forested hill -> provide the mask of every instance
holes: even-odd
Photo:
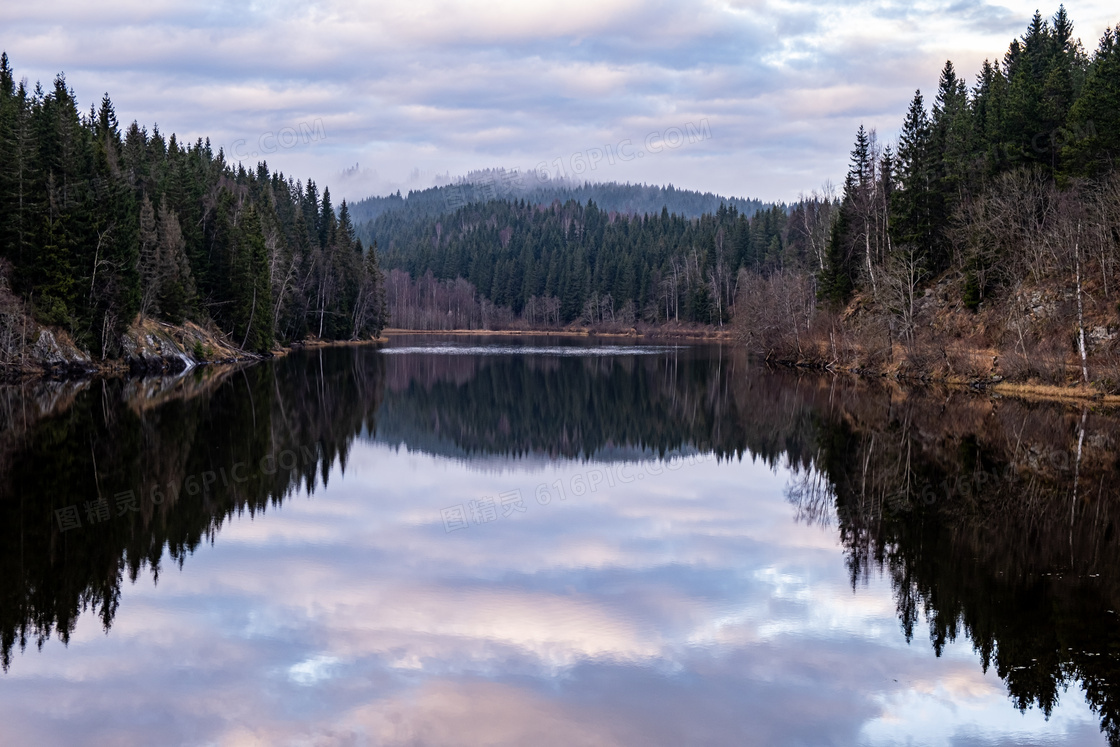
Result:
[[[371,197],[351,203],[351,214],[363,241],[384,243],[388,237],[376,233],[375,220],[387,212],[402,211],[411,220],[455,211],[466,204],[502,199],[523,200],[532,205],[549,205],[557,201],[563,203],[573,200],[585,204],[591,200],[602,210],[635,215],[656,215],[666,208],[670,213],[692,218],[715,213],[721,205],[732,207],[748,218],[772,206],[759,200],[722,196],[707,192],[677,189],[673,185],[663,186],[609,182],[596,183],[559,179],[544,182],[534,173],[490,169],[470,173],[459,183],[410,192],[404,198],[399,193],[382,197]]]
[[[293,340],[311,333],[328,338],[350,338],[376,333],[382,326],[382,295],[375,251],[363,253],[344,202],[336,217],[327,189],[321,194],[310,179],[305,186],[260,164],[254,172],[230,164],[206,142],[182,143],[153,127],[151,133],[134,122],[122,132],[108,95],[84,115],[61,74],[49,89],[18,84],[5,54],[0,59],[0,356],[6,364],[25,341],[26,319],[64,329],[81,346],[102,358],[120,354],[122,333],[138,318],[213,323],[237,345],[266,353],[277,340]]]
[[[1091,383],[1110,392],[1120,391],[1120,321],[1117,317],[1120,261],[1120,25],[1105,30],[1092,53],[1078,40],[1064,7],[1048,20],[1036,11],[1022,36],[1012,41],[1000,60],[984,63],[971,83],[949,61],[943,67],[937,92],[928,99],[918,91],[908,108],[897,143],[879,142],[874,131],[859,127],[824,262],[784,276],[757,274],[742,279],[735,320],[753,349],[772,358],[922,376],[1054,384]]]
[[[591,201],[538,206],[519,199],[468,205],[449,215],[409,221],[396,212],[383,215],[377,222],[377,233],[391,238],[380,245],[381,265],[390,271],[386,288],[394,326],[431,328],[487,326],[520,315],[530,326],[580,323],[691,322],[719,325],[728,320],[739,268],[774,269],[788,263],[801,264],[813,251],[800,204],[789,216],[783,207],[771,207],[749,219],[734,208],[722,207],[695,220],[663,210],[655,216],[630,215],[604,210]],[[494,315],[487,320],[469,317],[488,303]]]
[[[905,118],[897,145],[881,147],[873,133],[859,128],[826,270],[822,276],[822,292],[831,299],[844,302],[858,288],[881,292],[877,276],[897,275],[889,265],[906,264],[919,281],[937,276],[952,266],[966,277],[962,301],[971,308],[1016,282],[1007,274],[1023,270],[1031,251],[1058,222],[1105,228],[1101,214],[1092,214],[1092,201],[1120,164],[1120,29],[1107,29],[1091,56],[1075,36],[1072,22],[1062,6],[1050,21],[1036,12],[1022,38],[1013,40],[1001,61],[985,62],[971,88],[950,62],[945,63],[931,108],[920,91],[915,94]],[[1030,270],[1036,280],[1060,268],[1047,266],[1045,261]],[[1044,240],[1073,245],[1056,236]],[[1057,260],[1060,252],[1041,252]]]

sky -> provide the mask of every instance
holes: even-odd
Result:
[[[0,3],[0,42],[19,78],[47,83],[62,71],[85,108],[108,92],[123,123],[134,121],[190,141],[205,137],[248,167],[266,159],[271,168],[330,187],[337,200],[432,186],[478,169],[497,168],[599,181],[646,182],[767,200],[787,200],[842,180],[855,129],[862,123],[892,141],[916,88],[932,96],[946,58],[970,81],[985,58],[1000,58],[1013,37],[1022,34],[1036,7],[1050,17],[1055,7],[978,0],[857,2],[802,0],[745,0],[682,2],[627,0],[492,0],[488,2],[329,0],[258,2],[127,0],[103,3],[48,0]],[[1076,0],[1065,5],[1086,48],[1091,52],[1106,27],[1120,22],[1114,1]]]

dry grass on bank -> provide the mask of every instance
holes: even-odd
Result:
[[[1082,289],[1089,383],[1085,385],[1077,343],[1078,327],[1076,296],[1065,278],[1044,278],[1044,282],[1020,287],[988,300],[973,312],[954,299],[962,298],[961,279],[947,276],[916,298],[911,316],[892,311],[861,293],[840,311],[817,306],[813,279],[806,274],[777,273],[768,277],[753,276],[742,279],[735,321],[736,335],[752,352],[779,363],[883,375],[907,379],[1002,387],[1001,392],[1033,396],[1112,397],[1120,394],[1120,317],[1098,280],[1087,278]]]

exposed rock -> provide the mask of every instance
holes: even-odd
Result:
[[[1092,348],[1096,348],[1103,344],[1107,344],[1117,338],[1116,332],[1110,332],[1108,328],[1103,326],[1096,326],[1086,331],[1086,337],[1088,345]]]
[[[189,370],[198,364],[208,362],[250,360],[259,358],[232,345],[219,333],[207,330],[191,322],[176,326],[150,320],[143,320],[130,328],[121,338],[123,357],[130,370],[135,373],[178,373]]]
[[[196,362],[182,349],[170,335],[158,330],[142,329],[130,328],[121,338],[123,357],[132,372],[159,373],[176,373],[191,369]]]
[[[97,373],[117,375],[127,372],[138,375],[154,375],[181,374],[201,364],[259,360],[261,356],[241,350],[215,328],[208,329],[191,322],[176,326],[148,319],[136,321],[120,338],[120,357],[98,360],[76,345],[66,332],[57,328],[41,327],[27,318],[27,345],[5,350],[0,368],[0,379],[13,380],[43,376],[50,378],[84,378]]]
[[[43,327],[29,353],[32,362],[40,366],[47,372],[70,373],[91,372],[96,369],[88,353],[80,349],[63,333],[58,333]]]

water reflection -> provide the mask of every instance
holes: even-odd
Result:
[[[167,382],[42,383],[23,391],[5,390],[5,417],[12,431],[0,460],[4,473],[0,485],[0,659],[7,670],[15,645],[42,644],[52,633],[65,642],[73,632],[80,610],[95,609],[105,629],[110,627],[119,604],[123,575],[134,581],[145,567],[158,579],[166,558],[179,565],[235,514],[255,515],[280,502],[302,484],[309,491],[325,481],[335,461],[344,467],[354,437],[370,425],[383,391],[379,356],[352,356],[329,367],[312,357],[292,358],[277,366],[258,366],[219,373],[201,368],[194,375]],[[287,470],[268,460],[284,454],[298,455]]]
[[[483,355],[343,348],[297,354],[267,365],[128,386],[111,382],[3,392],[0,621],[6,674],[0,676],[4,733],[21,742],[189,743],[556,744],[897,743],[1060,743],[1117,739],[1115,472],[1117,422],[1107,414],[943,392],[915,392],[759,369],[728,349],[687,347],[634,356],[612,344],[584,357],[572,343],[534,340]],[[463,505],[466,525],[449,533],[440,511]],[[63,530],[56,511],[77,505],[82,527]],[[104,498],[111,518],[91,522],[85,506]],[[500,495],[521,495],[523,510],[503,511]],[[120,509],[116,497],[131,490],[138,510]],[[493,518],[471,510],[493,497]],[[480,341],[439,342],[464,350]]]
[[[378,416],[378,439],[441,455],[585,457],[643,452],[661,455],[681,448],[714,452],[722,456],[741,453],[746,447],[743,414],[730,389],[729,361],[707,349],[650,346],[657,354],[632,355],[633,347],[603,346],[498,346],[487,356],[447,356],[438,351],[404,345],[386,356],[386,387],[391,392]],[[475,350],[477,345],[450,348]],[[581,351],[595,351],[589,355],[575,355]]]
[[[832,419],[822,433],[817,464],[831,479],[825,497],[818,483],[797,485],[791,494],[801,505],[835,501],[853,585],[878,570],[887,572],[894,590],[899,617],[908,640],[923,615],[933,648],[939,655],[948,642],[966,635],[986,670],[990,665],[1006,683],[1012,699],[1021,710],[1035,705],[1048,714],[1071,683],[1083,688],[1112,744],[1119,743],[1120,645],[1117,522],[1117,449],[1120,425],[1114,417],[1079,409],[994,400],[958,394],[941,399],[880,393],[841,396],[843,417]]]

